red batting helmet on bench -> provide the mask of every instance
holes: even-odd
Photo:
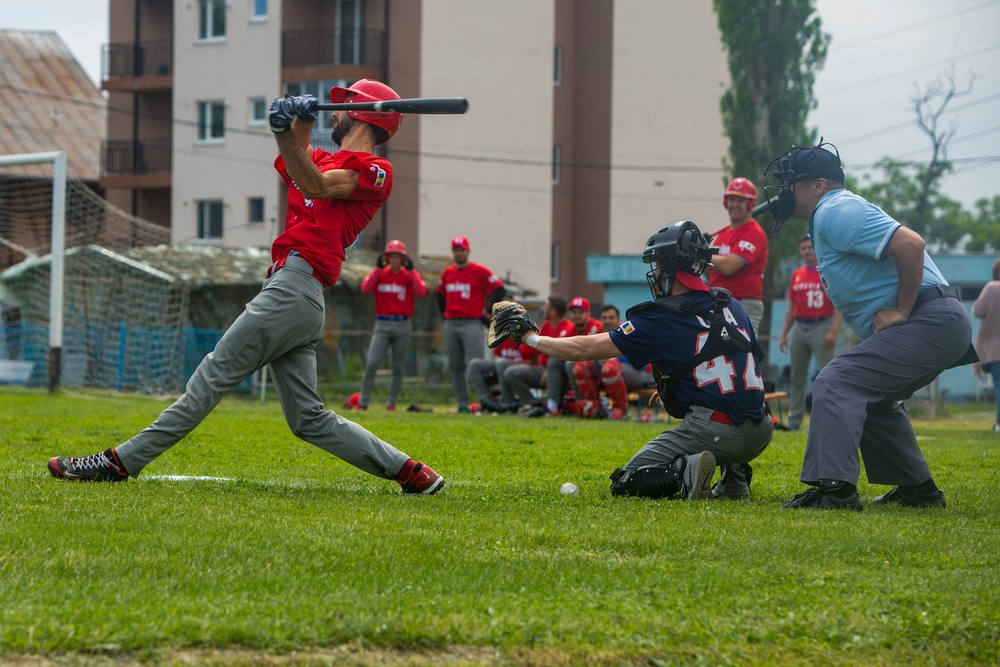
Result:
[[[337,86],[331,88],[330,97],[332,103],[355,102],[372,102],[388,100],[397,100],[401,97],[391,88],[385,84],[371,79],[361,79],[348,88]],[[396,112],[356,111],[348,111],[348,115],[354,119],[380,127],[388,133],[387,140],[393,136],[402,122],[403,114]]]

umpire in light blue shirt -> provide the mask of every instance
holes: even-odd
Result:
[[[863,456],[869,483],[894,486],[889,492],[872,500],[870,504],[896,504],[913,507],[945,506],[944,493],[936,486],[902,402],[930,383],[945,369],[977,361],[971,342],[971,323],[957,288],[949,285],[925,250],[924,240],[873,204],[844,189],[844,174],[836,147],[822,142],[811,148],[793,147],[770,162],[764,174],[780,181],[766,190],[778,192],[769,202],[775,221],[775,233],[787,218],[806,219],[824,290],[862,342],[824,367],[814,381],[812,415],[800,481],[811,487],[784,504],[785,508],[862,510],[863,506],[856,488]]]

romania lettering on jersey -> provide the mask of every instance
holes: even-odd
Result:
[[[377,287],[377,292],[385,294],[395,294],[400,301],[405,301],[407,290],[406,286],[402,285],[387,283],[380,283]]]
[[[447,293],[459,293],[460,297],[467,300],[471,298],[472,285],[465,283],[450,283],[444,286]]]

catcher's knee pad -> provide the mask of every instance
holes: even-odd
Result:
[[[617,359],[611,359],[604,362],[601,367],[602,381],[606,384],[613,383],[622,378],[622,367],[621,362]]]
[[[578,417],[582,419],[606,419],[607,413],[599,400],[577,400],[575,403],[575,411]]]
[[[593,373],[593,364],[589,361],[574,363],[572,370],[573,377],[576,385],[576,396],[585,400],[597,401],[598,397],[598,388],[596,379]]]
[[[611,492],[613,496],[632,496],[652,498],[671,498],[679,493],[682,476],[686,461],[683,456],[679,456],[669,465],[659,464],[642,466],[634,469],[626,469],[618,468],[609,476],[612,481]]]

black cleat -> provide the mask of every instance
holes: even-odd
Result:
[[[48,469],[53,476],[66,480],[85,481],[117,482],[127,480],[129,476],[113,448],[108,448],[104,452],[84,457],[52,457],[47,464]]]
[[[914,489],[905,489],[901,487],[896,487],[885,494],[877,497],[870,501],[870,505],[880,505],[897,504],[910,507],[945,507],[946,503],[944,493],[939,489],[927,494],[919,495]]]
[[[797,495],[791,500],[783,504],[782,508],[801,509],[841,509],[859,511],[863,511],[863,506],[857,491],[846,498],[839,498],[819,487],[813,487],[802,493]]]

